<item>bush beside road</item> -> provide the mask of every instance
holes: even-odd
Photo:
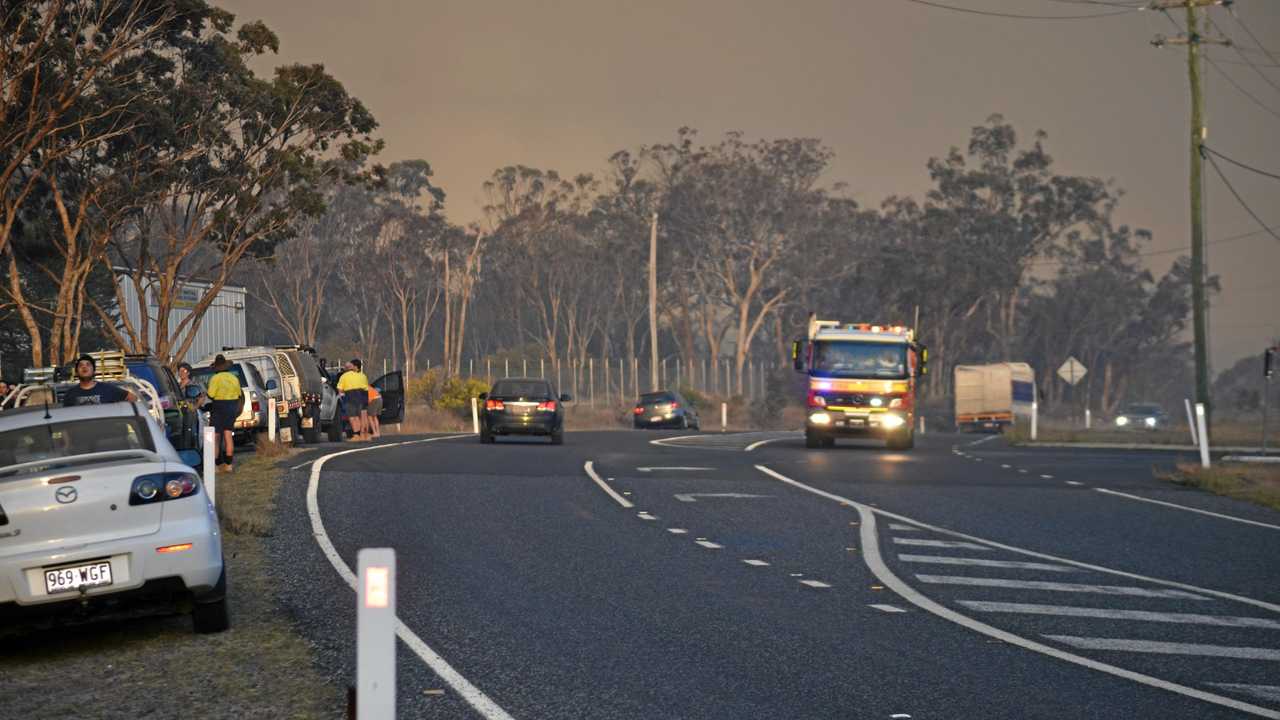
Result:
[[[287,616],[281,612],[263,539],[273,532],[274,498],[284,476],[276,464],[292,455],[292,451],[271,445],[238,463],[234,474],[219,476],[216,489],[228,575],[232,629],[216,635],[193,635],[187,615],[111,618],[48,630],[32,629],[0,639],[0,707],[5,717],[179,718],[339,718],[345,715],[345,690],[313,669],[313,647],[296,633]]]

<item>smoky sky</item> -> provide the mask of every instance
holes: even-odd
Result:
[[[920,196],[928,187],[927,159],[966,144],[970,128],[999,112],[1028,140],[1042,128],[1059,171],[1113,179],[1125,192],[1118,220],[1155,233],[1148,253],[1188,248],[1189,96],[1185,47],[1153,48],[1153,36],[1178,32],[1164,15],[1153,10],[1082,21],[1016,20],[959,13],[898,0],[728,0],[621,2],[616,0],[474,1],[214,0],[242,20],[263,19],[281,38],[280,62],[321,62],[373,110],[388,146],[379,161],[425,158],[448,194],[447,213],[457,223],[480,219],[481,184],[496,168],[517,163],[569,173],[599,172],[613,151],[670,140],[681,126],[695,127],[708,142],[733,129],[757,137],[821,137],[836,153],[827,182],[844,182],[862,205],[874,207],[894,193]],[[1230,241],[1223,239],[1260,229],[1206,166],[1210,271],[1220,276],[1223,288],[1210,309],[1211,356],[1215,373],[1280,335],[1280,241],[1263,233]],[[1232,49],[1213,47],[1205,78],[1208,146],[1263,170],[1280,170],[1280,68],[1252,69]],[[1280,51],[1280,3],[1269,0],[1237,0],[1236,15],[1215,7],[1209,32],[1254,47],[1241,22],[1268,48]],[[1228,179],[1267,224],[1280,225],[1280,183],[1227,165]],[[945,0],[967,8],[1036,15],[1081,14],[1110,8],[1045,0]],[[1151,270],[1162,274],[1177,252],[1149,255]],[[1244,51],[1259,67],[1273,62],[1261,52]]]

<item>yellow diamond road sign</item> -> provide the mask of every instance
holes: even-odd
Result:
[[[1088,369],[1073,356],[1067,359],[1060,367],[1057,372],[1060,377],[1069,384],[1074,386],[1078,381],[1084,377]]]

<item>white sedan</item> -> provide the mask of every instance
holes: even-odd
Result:
[[[198,464],[199,453],[174,450],[161,426],[139,404],[123,402],[96,406],[58,407],[33,406],[0,413],[0,624],[70,612],[83,614],[124,605],[163,604],[191,610],[195,632],[218,632],[228,628],[225,573],[217,515],[192,464]]]

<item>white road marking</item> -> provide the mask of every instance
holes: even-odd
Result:
[[[648,521],[654,521],[658,519],[658,518],[646,512],[641,512],[636,515],[640,519]]]
[[[464,699],[474,710],[487,720],[512,720],[510,715],[453,668],[446,660],[432,649],[402,621],[396,618],[396,635],[439,677]],[[468,434],[432,438],[364,447],[332,453],[315,460],[311,471],[306,500],[314,537],[326,557],[345,583],[354,591],[357,585],[356,575],[343,560],[327,535],[318,507],[318,493],[320,474],[325,463],[330,459],[351,453],[452,439],[474,437]]]
[[[1021,469],[1021,468],[1017,471],[1021,474],[1025,474],[1029,472],[1025,469]]]
[[[637,471],[648,473],[656,471],[711,471],[716,469],[712,467],[673,466],[667,466],[665,467],[637,467]]]
[[[1095,488],[1096,491],[1105,494],[1160,505],[1194,513],[1205,515],[1227,520],[1276,530],[1280,530],[1280,525],[1270,524],[1190,507],[1125,493],[1101,488]]]
[[[1050,474],[1042,474],[1039,476],[1043,479],[1053,479],[1054,476]]]
[[[721,549],[723,546],[714,542],[709,541],[705,540],[699,540],[695,543],[707,549]]]
[[[679,528],[669,528],[666,530],[670,533],[680,535],[689,533],[687,529]]]
[[[1155,641],[1114,638],[1102,638],[1056,635],[1044,635],[1048,638],[1076,648],[1090,650],[1104,650],[1156,654],[1197,656],[1269,661],[1280,661],[1280,649]]]
[[[1072,617],[1080,617],[1182,624],[1194,624],[1224,627],[1241,627],[1271,629],[1280,629],[1280,621],[1264,618],[1242,617],[1184,613],[1049,605],[1022,603],[958,600],[958,604],[983,612],[1008,613]]]
[[[800,435],[796,435],[794,436],[789,436],[767,439],[756,442],[749,445],[745,448],[745,452],[750,452],[764,445],[784,440],[794,439]]]
[[[991,441],[996,439],[999,435],[990,435],[977,440],[966,444],[966,446],[970,447],[980,445]]]
[[[904,531],[909,532],[918,531],[920,529],[914,526],[897,523],[889,523],[889,529],[897,531]]]
[[[888,613],[903,613],[908,612],[904,609],[888,604],[870,604],[869,607]]]
[[[751,566],[758,567],[763,567],[771,565],[767,561],[756,559],[743,559],[742,562]]]
[[[988,551],[989,548],[975,543],[962,541],[950,541],[914,538],[903,538],[893,537],[894,544],[912,546],[944,548],[969,549]]]
[[[1071,560],[982,539],[919,522],[898,514],[870,507],[791,479],[763,465],[755,465],[757,469],[779,481],[813,494],[854,507],[862,522],[860,533],[864,550],[862,554],[868,567],[881,583],[912,604],[941,618],[992,638],[1048,656],[1142,684],[1266,718],[1280,720],[1280,712],[1232,698],[1150,676],[1071,653],[1046,644],[1018,636],[961,614],[928,598],[898,578],[885,563],[880,554],[875,515],[914,524],[925,529],[982,542],[990,546],[1041,559],[1056,561],[1091,570],[1193,590],[1209,595],[1233,600],[1280,612],[1280,606],[1246,597],[1148,577]]]
[[[619,494],[611,487],[601,479],[594,469],[593,461],[586,461],[584,464],[584,470],[590,478],[594,482],[619,504],[624,508],[633,508],[634,504]]]
[[[964,576],[943,576],[923,574],[917,574],[916,578],[924,583],[984,587],[997,587],[1024,590],[1037,590],[1073,593],[1085,593],[1155,598],[1171,598],[1202,601],[1207,601],[1208,598],[1177,590],[1152,589],[1129,586],[1117,586],[1080,583],[1064,583],[1044,581],[1030,581],[999,578],[983,578]]]
[[[1006,469],[1010,469],[1011,467],[1011,465],[1007,464],[1001,464],[1001,468]]]
[[[809,579],[801,580],[799,582],[804,585],[815,588],[831,588],[832,586],[828,584],[821,581]]]
[[[1066,484],[1073,486],[1083,486],[1083,482],[1073,481],[1065,481],[1065,485]]]
[[[697,501],[696,498],[766,498],[771,496],[753,494],[733,493],[685,493],[673,495],[680,502],[693,503]]]
[[[679,436],[675,437],[658,439],[649,441],[651,445],[664,446],[669,446],[668,443],[683,440],[701,438],[701,435],[690,435],[686,436]]]
[[[1075,572],[1077,569],[1067,566],[1054,564],[1033,562],[993,560],[978,558],[964,558],[958,557],[899,554],[898,559],[903,562],[985,567],[1032,570],[1055,572]]]
[[[290,470],[297,470],[310,464],[316,460],[310,460],[291,467]]]
[[[1244,694],[1248,694],[1262,699],[1280,703],[1280,686],[1270,685],[1241,684],[1233,683],[1208,683],[1209,685]]]

